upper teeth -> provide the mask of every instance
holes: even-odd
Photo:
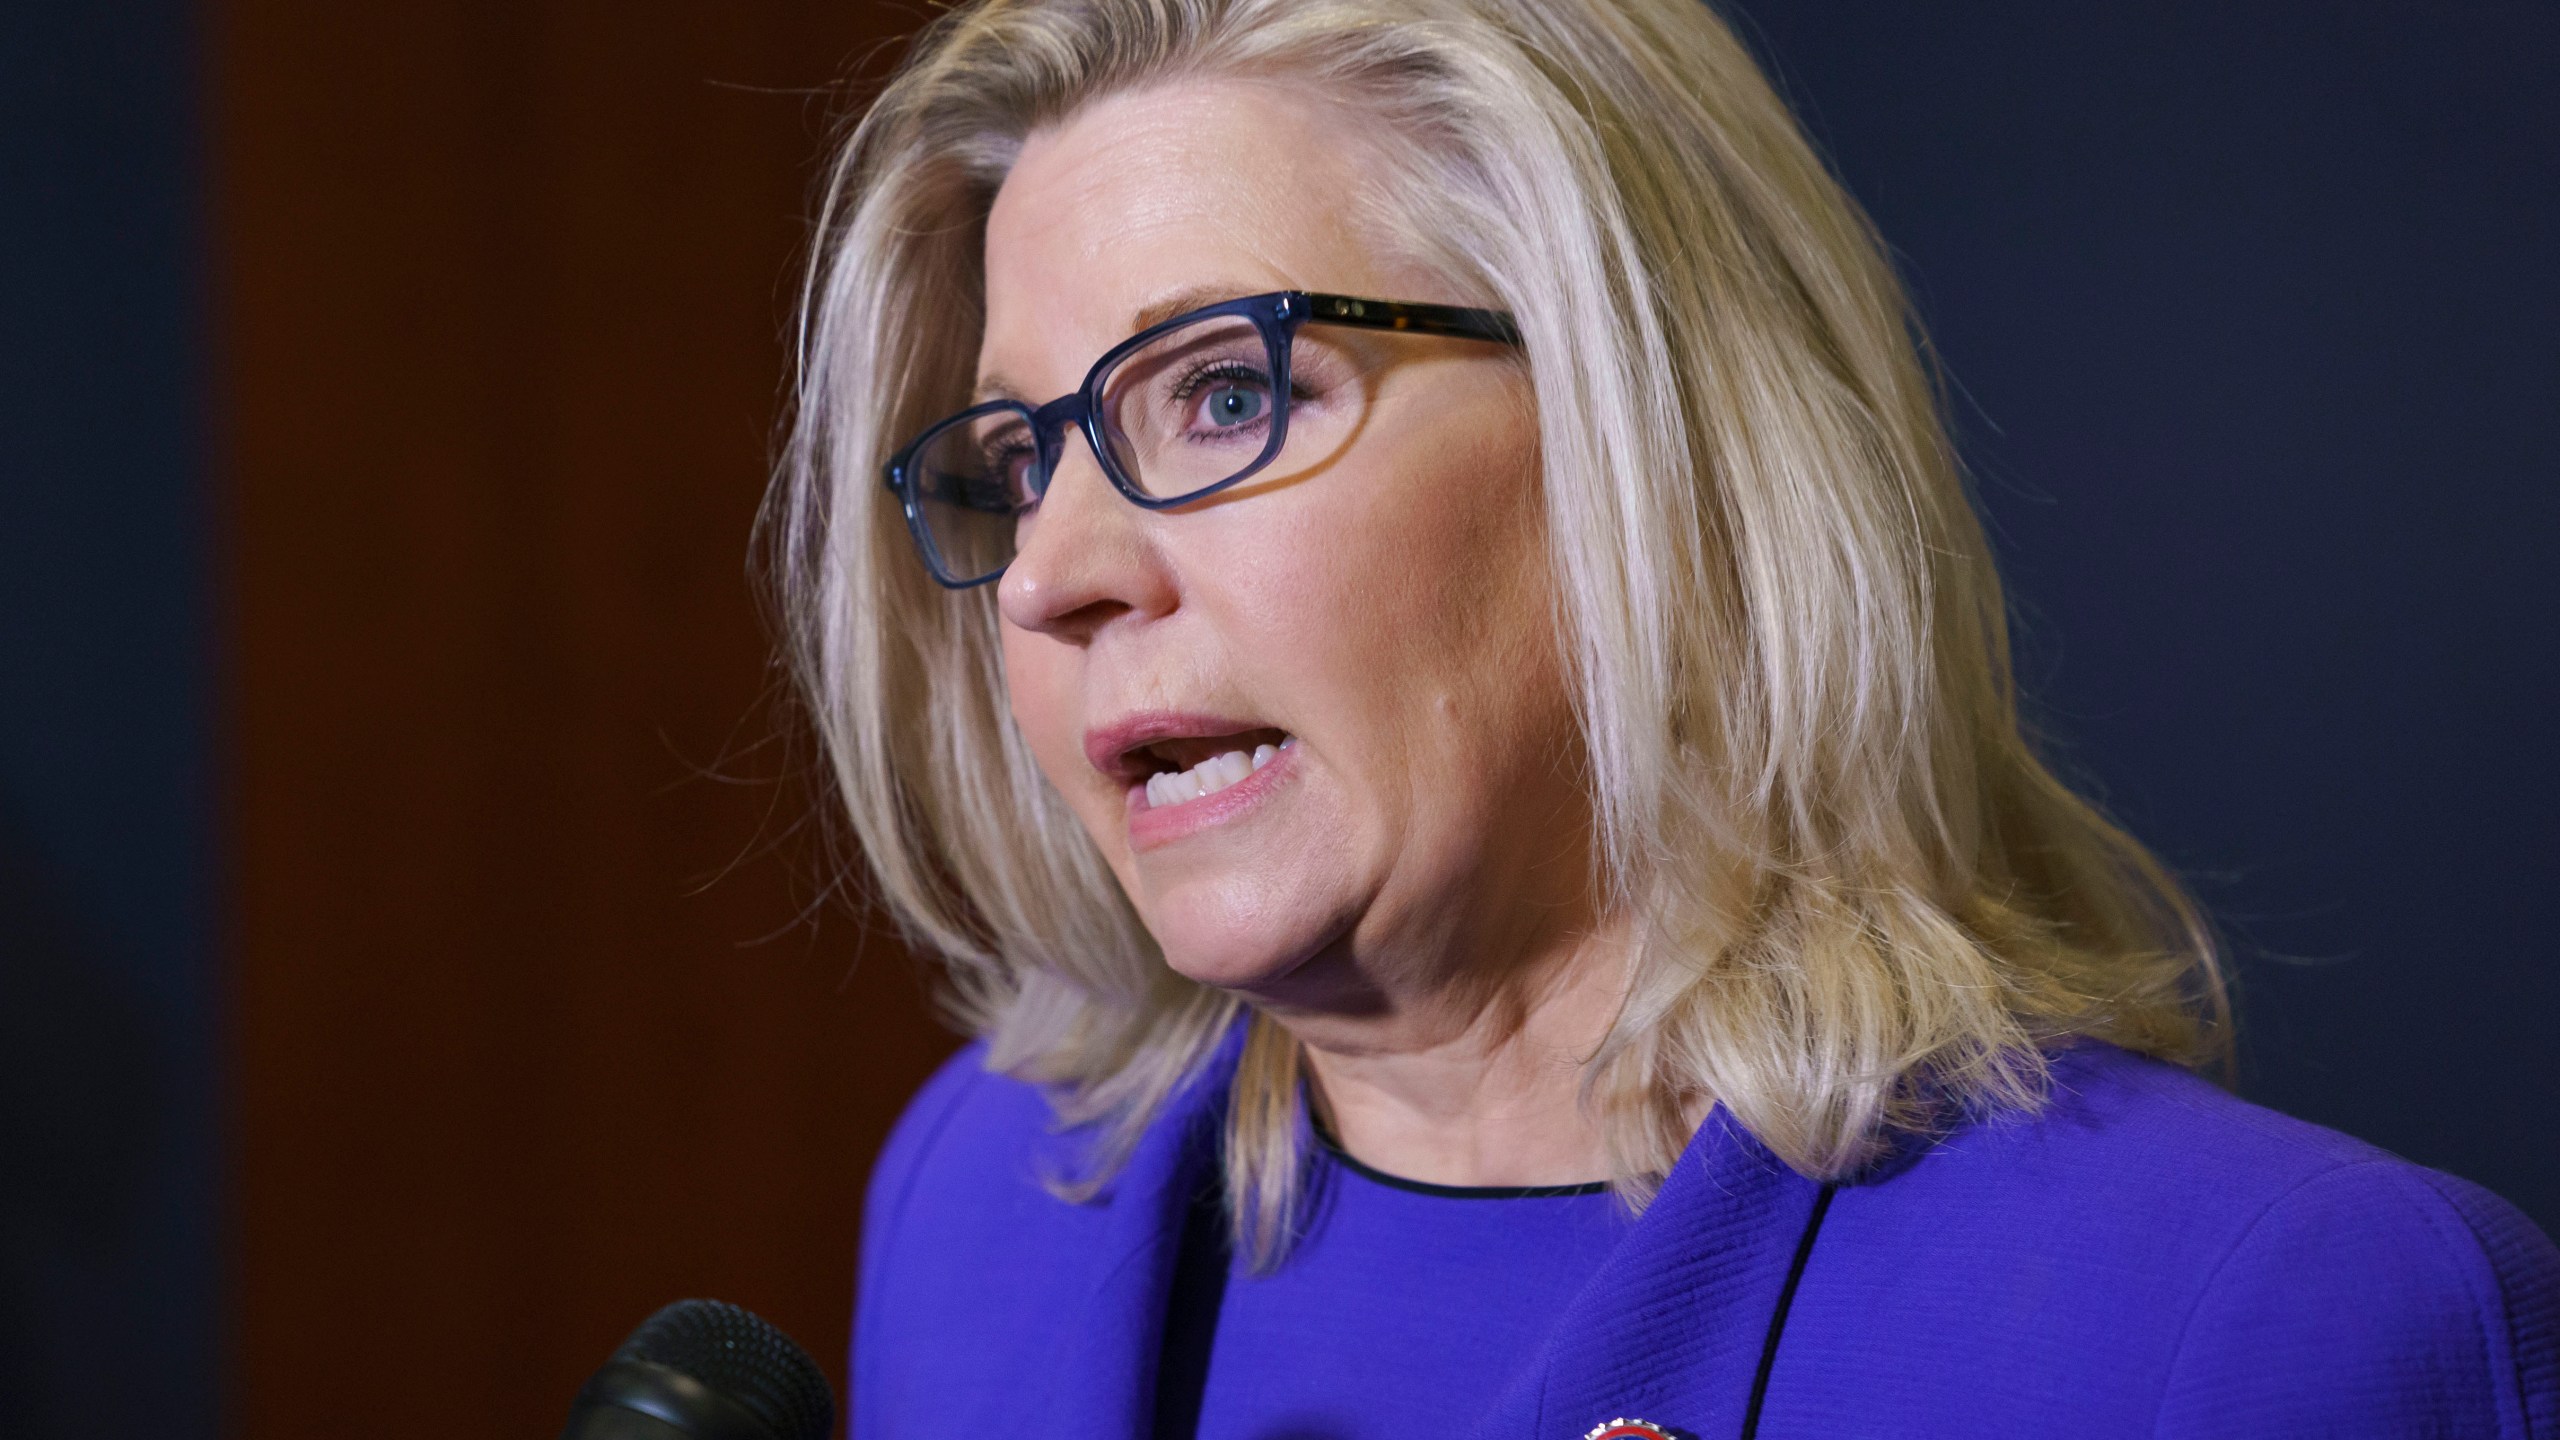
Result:
[[[1206,758],[1187,771],[1156,774],[1147,780],[1145,788],[1150,808],[1179,804],[1225,789],[1268,764],[1279,752],[1272,744],[1260,744],[1249,753],[1238,749]]]

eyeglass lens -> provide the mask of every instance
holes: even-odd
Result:
[[[1334,347],[1301,334],[1290,361],[1292,395],[1278,393],[1273,345],[1250,317],[1224,314],[1174,328],[1120,359],[1100,378],[1098,413],[1111,461],[1125,485],[1151,500],[1172,500],[1198,493],[1265,464],[1328,449],[1324,388],[1350,368]],[[914,497],[945,580],[964,584],[1003,570],[1037,518],[1033,505],[1045,488],[1035,436],[1024,411],[1006,410],[946,425],[928,437],[912,459]],[[1271,456],[1283,408],[1287,407],[1287,454]]]

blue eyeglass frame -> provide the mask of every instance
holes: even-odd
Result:
[[[1043,496],[1062,456],[1068,427],[1079,429],[1108,480],[1125,499],[1147,510],[1159,511],[1191,503],[1250,478],[1276,458],[1286,444],[1292,343],[1299,328],[1311,323],[1482,340],[1517,347],[1522,340],[1514,318],[1504,310],[1370,299],[1292,290],[1245,296],[1194,309],[1147,327],[1112,348],[1093,364],[1077,390],[1036,408],[1018,400],[986,401],[934,422],[894,453],[883,469],[884,483],[899,498],[911,536],[935,581],[947,589],[968,590],[1000,578],[1004,568],[973,578],[954,578],[938,552],[913,482],[915,462],[925,449],[952,428],[1006,412],[1021,416],[1034,435],[1035,467],[1028,478],[1034,498]],[[1103,430],[1102,387],[1119,364],[1158,337],[1182,327],[1231,315],[1252,320],[1265,346],[1271,375],[1271,423],[1263,450],[1249,464],[1226,478],[1178,495],[1159,497],[1143,493],[1116,460]]]

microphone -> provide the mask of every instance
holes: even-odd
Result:
[[[826,1440],[834,1418],[834,1397],[817,1365],[784,1332],[748,1309],[718,1301],[695,1298],[668,1305],[647,1319],[581,1389],[560,1440]]]

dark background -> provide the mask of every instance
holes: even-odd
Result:
[[[0,18],[0,1433],[15,1436],[549,1433],[578,1378],[660,1300],[717,1293],[771,1313],[833,1364],[842,1346],[861,1173],[905,1091],[942,1048],[905,957],[841,905],[804,924],[820,889],[742,558],[778,411],[789,285],[836,80],[921,15],[911,4],[637,5],[21,0]],[[2247,1093],[2490,1185],[2560,1229],[2556,976],[2541,918],[2560,834],[2553,750],[2560,523],[2560,10],[2545,3],[1751,3],[1742,24],[1900,255],[1957,386],[1957,420],[2015,588],[2026,684],[2063,761],[2195,881],[2240,946]]]

